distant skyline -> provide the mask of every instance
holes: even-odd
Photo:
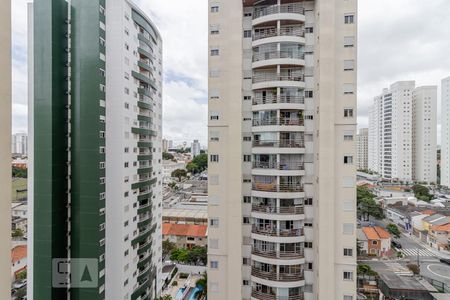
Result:
[[[378,0],[378,1],[359,1],[358,114],[358,127],[368,127],[368,111],[374,97],[382,92],[382,89],[399,80],[415,80],[417,85],[438,85],[438,110],[440,113],[440,80],[450,75],[450,64],[448,30],[450,23],[447,13],[450,9],[450,0],[435,0],[426,2],[422,0]],[[192,1],[172,0],[169,4],[162,0],[138,0],[137,2],[155,22],[163,35],[164,49],[163,130],[165,137],[176,142],[198,140],[205,145],[207,140],[207,0]],[[26,37],[27,31],[26,0],[13,0],[12,4],[13,12],[13,132],[27,132],[27,44]],[[438,125],[438,143],[440,143],[440,125]]]

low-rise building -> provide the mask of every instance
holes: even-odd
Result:
[[[17,275],[27,269],[27,245],[18,245],[11,249],[11,280],[14,281],[17,279]]]
[[[173,208],[164,209],[162,219],[163,223],[182,224],[205,225],[207,225],[208,215],[206,210],[202,209],[195,209]]]
[[[381,256],[379,257],[390,255],[391,245],[391,235],[384,229],[378,226],[372,227],[363,227],[361,231],[365,234],[367,241],[367,254],[371,255]]]
[[[431,228],[428,235],[428,241],[431,247],[435,248],[439,250],[444,249],[449,249],[450,243],[450,223],[448,223],[444,225],[439,225],[431,226]]]
[[[180,224],[163,223],[163,241],[169,241],[175,243],[178,248],[186,248],[190,249],[196,246],[201,246],[203,247],[207,245],[207,225]]]
[[[178,169],[185,169],[186,165],[186,162],[184,161],[177,161],[167,160],[163,160],[162,166],[163,178],[163,182],[165,183],[169,183],[171,180],[171,176],[172,172]]]

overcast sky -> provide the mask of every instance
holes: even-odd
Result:
[[[416,80],[416,85],[438,85],[440,90],[440,80],[450,75],[450,0],[359,0],[359,6],[358,109],[359,127],[366,127],[368,122],[368,110],[374,96],[380,93],[383,88],[398,80]],[[163,36],[164,62],[163,119],[163,136],[178,143],[198,139],[205,145],[207,138],[207,19],[207,0],[137,0],[136,2],[146,11],[158,26]],[[27,132],[27,107],[26,26],[26,0],[13,0],[13,132]]]

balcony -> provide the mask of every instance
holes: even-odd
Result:
[[[273,281],[290,282],[295,281],[299,281],[304,280],[303,272],[291,273],[277,273],[273,271],[264,271],[254,267],[252,267],[251,275],[262,279]]]
[[[305,147],[303,139],[281,139],[279,140],[254,140],[253,143],[253,147],[266,147],[285,148],[303,148]]]
[[[252,205],[252,211],[255,212],[259,212],[271,214],[286,214],[290,215],[297,214],[304,214],[304,207],[302,206],[282,206],[278,207],[266,205],[254,205],[256,204]]]
[[[252,230],[251,232],[256,234],[268,236],[279,237],[296,237],[303,236],[304,234],[303,228],[291,229],[279,229],[270,227],[266,227],[254,225],[252,226]]]
[[[257,119],[253,119],[252,124],[254,126],[304,126],[304,121],[303,119],[295,118],[286,118],[280,117],[282,118],[273,118]]]
[[[304,80],[304,74],[288,74],[287,72],[283,73],[267,72],[256,72],[253,74],[252,81],[254,83],[272,82],[275,81],[284,81],[303,82]]]
[[[286,183],[282,183],[278,184],[274,182],[273,183],[257,182],[253,182],[252,186],[252,190],[258,191],[273,192],[304,192],[303,185],[299,183],[297,184]]]
[[[287,170],[304,170],[304,162],[302,161],[298,161],[280,162],[282,163],[276,162],[272,162],[254,161],[253,164],[253,168],[256,169],[266,169]]]
[[[285,103],[300,104],[304,104],[305,100],[303,96],[279,95],[281,96],[273,95],[268,95],[264,96],[260,95],[258,95],[253,98],[252,103],[254,105],[274,104]]]
[[[252,290],[251,297],[260,300],[304,300],[304,296],[303,295],[285,296],[279,296],[272,294],[261,292],[263,291]]]
[[[290,3],[288,4],[276,5],[261,7],[255,7],[254,10],[253,15],[253,19],[257,19],[266,16],[274,14],[284,13],[295,14],[299,14],[304,15],[305,8],[299,3]]]
[[[305,31],[303,27],[297,26],[285,26],[287,27],[282,27],[278,29],[274,27],[270,28],[263,28],[255,29],[254,33],[253,34],[253,41],[255,41],[267,38],[275,37],[279,37],[283,36],[288,37],[304,37],[305,35]]]
[[[300,52],[284,51],[267,51],[269,52],[258,53],[254,53],[253,56],[253,62],[255,62],[274,59],[302,59],[302,61],[305,57],[305,54]]]
[[[252,254],[255,255],[262,257],[273,259],[299,259],[304,258],[304,252],[303,250],[291,251],[278,251],[274,249],[268,250],[270,249],[260,249],[252,247]]]

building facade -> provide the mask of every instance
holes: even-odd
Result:
[[[239,299],[356,299],[356,230],[355,226],[356,128],[356,23],[357,1],[272,1],[220,1],[209,1],[209,71],[208,204],[208,298],[214,300]]]
[[[34,87],[30,109],[34,116],[31,126],[33,156],[40,159],[32,160],[33,196],[30,208],[33,221],[30,270],[32,281],[28,299],[152,299],[160,293],[161,255],[161,227],[162,177],[161,173],[162,123],[162,39],[152,21],[136,6],[127,0],[63,1],[40,0],[34,2],[30,31],[33,35],[34,62],[31,66]],[[87,287],[56,288],[52,283],[52,259],[92,259],[97,270],[98,285]],[[72,281],[76,274],[71,273]]]
[[[381,95],[375,97],[369,115],[369,169],[378,173],[384,179],[410,182],[417,181],[436,182],[436,114],[436,102],[435,87],[415,87],[415,81],[400,81],[391,85],[389,89],[384,89]]]
[[[441,81],[441,160],[440,164],[441,168],[440,177],[440,184],[444,186],[450,187],[450,76]]]
[[[368,132],[368,128],[363,128],[361,129],[360,129],[358,134],[356,138],[357,148],[357,168],[360,170],[367,170],[368,168],[368,136],[369,136]]]
[[[8,299],[11,297],[10,292],[10,287],[11,283],[10,278],[10,247],[5,245],[10,245],[11,241],[11,209],[10,205],[11,193],[11,111],[12,96],[11,91],[11,31],[11,1],[0,1],[0,66],[0,102],[1,106],[0,113],[0,199],[7,200],[0,203],[0,244],[3,245],[0,249],[0,299]]]
[[[191,145],[191,152],[192,158],[199,155],[200,153],[201,147],[200,149],[200,144],[198,140],[194,140]]]
[[[13,135],[12,136],[12,145],[11,152],[14,154],[18,154],[27,155],[28,153],[28,135],[25,133],[17,133]]]

